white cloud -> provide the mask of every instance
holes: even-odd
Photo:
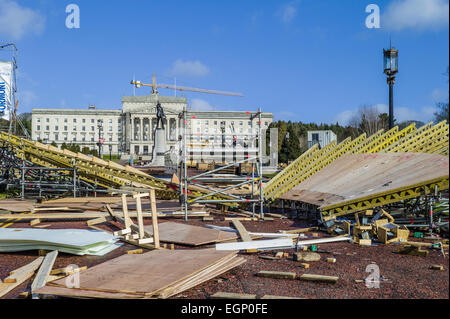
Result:
[[[390,4],[382,16],[381,21],[382,27],[383,27],[389,30],[400,31],[405,29],[426,30],[436,30],[448,27],[449,21],[449,3],[445,0],[396,0]]]
[[[278,10],[276,14],[279,19],[284,23],[287,24],[293,21],[293,20],[297,15],[298,5],[299,1],[294,1],[284,5]]]
[[[11,38],[17,40],[28,34],[40,34],[43,32],[45,24],[45,17],[38,12],[29,8],[22,7],[14,1],[8,0],[0,0],[0,34]]]
[[[419,110],[414,110],[410,108],[401,106],[394,106],[394,117],[398,123],[410,120],[415,120],[424,122],[428,122],[433,120],[434,114],[437,110],[435,106],[427,106],[423,107]],[[358,111],[356,108],[352,110],[346,110],[338,114],[333,122],[338,122],[342,125],[347,125],[349,121]],[[389,113],[389,109],[388,105],[384,104],[377,104],[373,106],[376,107],[379,113]]]
[[[209,104],[210,103],[204,100],[195,98],[197,99],[191,99],[191,110],[194,111],[213,111],[214,109],[214,107]]]
[[[196,77],[200,77],[208,75],[210,71],[208,67],[199,61],[184,61],[181,59],[177,59],[173,64],[168,73],[172,76],[181,76]]]

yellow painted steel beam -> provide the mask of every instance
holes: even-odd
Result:
[[[401,138],[396,142],[390,145],[383,150],[383,152],[389,152],[395,149],[396,148],[400,147],[406,143],[413,141],[413,140],[418,138],[429,129],[433,127],[433,122],[429,122],[411,133],[406,135],[405,137]]]
[[[400,144],[396,147],[395,147],[389,151],[391,152],[410,152],[423,142],[430,139],[430,135],[431,136],[435,133],[441,130],[445,130],[446,125],[447,127],[446,121],[443,121],[423,131],[422,133],[415,137],[411,139],[406,139],[404,143]]]
[[[316,144],[281,172],[271,179],[271,181],[265,185],[263,189],[264,197],[270,198],[272,193],[284,185],[288,180],[292,179],[295,175],[300,173],[303,169],[315,161],[321,156],[335,146],[337,142],[333,141],[321,150],[318,149],[318,145]]]
[[[414,152],[429,152],[428,150],[434,146],[434,145],[438,144],[447,139],[448,141],[449,131],[449,127],[447,124],[446,126],[436,131],[432,134],[426,139],[421,141],[422,142],[417,144],[409,151]]]
[[[408,126],[399,132],[396,132],[396,133],[389,136],[385,136],[387,137],[375,146],[367,151],[367,153],[376,153],[381,151],[388,146],[391,145],[396,142],[402,137],[403,137],[412,132],[416,129],[415,127],[415,123],[412,123],[412,124]]]
[[[376,140],[384,134],[384,129],[382,129],[378,131],[365,139],[359,144],[351,151],[351,154],[355,154],[360,152],[361,150],[365,148],[370,144]],[[365,132],[363,135],[365,136]]]
[[[392,190],[379,194],[375,194],[361,198],[323,207],[320,207],[322,214],[327,216],[332,215],[337,217],[385,205],[417,197],[434,192],[437,186],[438,192],[449,188],[449,177],[448,175],[444,177],[423,182]]]
[[[376,138],[370,143],[361,149],[360,149],[354,153],[356,154],[361,153],[369,153],[370,150],[374,148],[381,143],[382,143],[392,137],[396,134],[398,133],[398,128],[396,125],[395,127]]]
[[[295,183],[296,178],[302,174],[307,167],[319,160],[329,153],[333,150],[337,148],[336,141],[333,141],[319,151],[314,152],[314,156],[301,163],[301,165],[288,171],[290,173],[277,180],[277,183],[270,188],[270,191],[264,194],[266,201],[269,201],[277,198],[279,193],[285,191],[285,189],[290,189]],[[265,186],[263,190],[264,192]]]
[[[299,174],[295,176],[292,180],[287,181],[283,186],[276,190],[276,192],[271,196],[271,200],[277,198],[283,194],[290,190],[300,183],[316,173],[325,167],[338,158],[346,154],[359,144],[366,138],[363,134],[356,139],[351,141],[350,137],[342,142],[332,150],[324,155],[309,166]]]

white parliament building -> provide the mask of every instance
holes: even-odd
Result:
[[[123,96],[122,101],[122,110],[106,109],[97,109],[93,106],[83,109],[63,109],[33,108],[32,113],[32,139],[49,144],[54,142],[60,147],[63,143],[79,145],[81,149],[85,147],[96,150],[100,137],[103,142],[102,154],[106,155],[110,153],[125,159],[130,157],[146,159],[151,156],[154,140],[153,133],[157,123],[156,104],[158,99],[165,113],[165,138],[167,150],[178,150],[180,144],[178,137],[181,133],[180,128],[182,123],[179,114],[185,109],[188,99],[181,97],[157,96],[152,94],[144,96]],[[225,127],[226,133],[241,134],[249,134],[256,129],[257,118],[251,121],[248,112],[232,111],[188,111],[188,117],[187,128],[196,135],[209,134],[220,134],[221,127]],[[273,119],[272,113],[262,113],[262,129],[268,128]]]

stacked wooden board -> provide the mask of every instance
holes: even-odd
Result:
[[[198,249],[194,250],[155,250],[141,255],[124,255],[93,267],[80,274],[80,288],[67,288],[64,279],[53,281],[46,286],[35,292],[42,295],[53,295],[77,298],[139,299],[146,298],[167,298],[211,279],[245,262],[244,258],[236,256],[236,252],[221,252],[214,249]]]

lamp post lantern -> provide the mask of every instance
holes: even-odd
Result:
[[[392,47],[387,50],[383,49],[384,63],[384,72],[387,76],[387,82],[389,86],[389,129],[392,129],[394,125],[394,112],[393,107],[394,109],[393,100],[393,86],[395,82],[395,75],[398,71],[398,50]]]

